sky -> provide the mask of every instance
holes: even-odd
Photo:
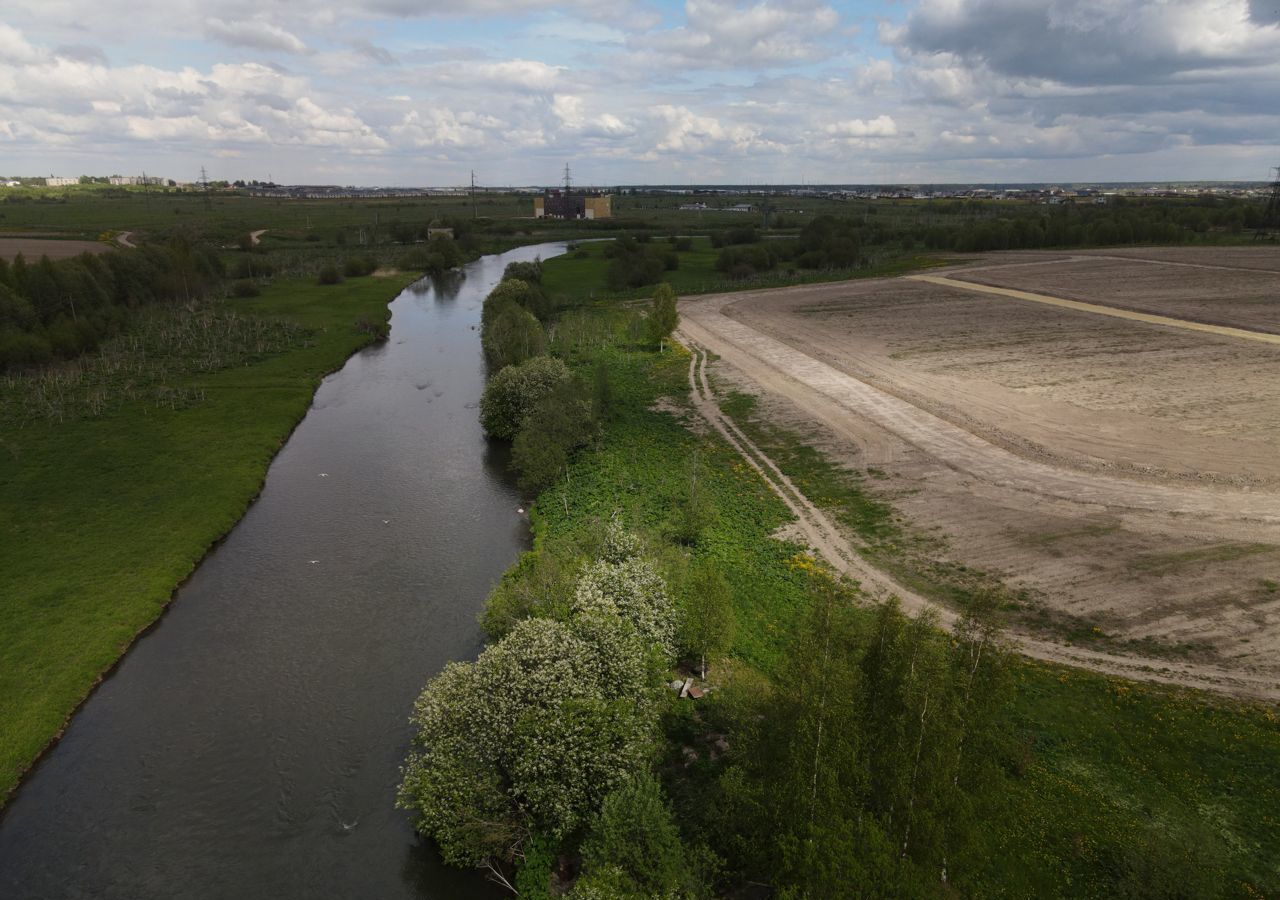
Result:
[[[1280,160],[1280,0],[683,0],[352,0],[336,6],[313,0],[4,0],[0,5],[0,175],[154,174],[190,182],[204,165],[212,179],[363,185],[459,185],[470,179],[489,186],[555,183],[567,163],[583,185],[721,183],[873,183],[1266,180]]]

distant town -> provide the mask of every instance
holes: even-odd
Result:
[[[845,184],[811,185],[780,184],[666,185],[622,185],[573,188],[583,196],[658,194],[690,197],[685,209],[720,209],[740,207],[743,212],[752,211],[746,203],[724,208],[715,198],[740,197],[745,194],[822,198],[832,200],[914,200],[969,199],[999,200],[1049,204],[1086,201],[1105,203],[1112,197],[1191,197],[1207,195],[1245,199],[1265,198],[1272,190],[1270,182],[1151,182],[928,184]],[[289,185],[257,180],[184,181],[146,175],[0,177],[0,188],[64,188],[82,186],[129,187],[156,187],[169,190],[235,192],[260,197],[291,199],[363,199],[433,197],[461,197],[476,194],[520,194],[556,196],[556,187],[533,185],[435,187],[395,186]]]

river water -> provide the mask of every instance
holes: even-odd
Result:
[[[392,802],[411,733],[406,717],[421,686],[449,660],[473,658],[483,641],[475,619],[490,588],[527,544],[527,523],[501,454],[484,440],[475,409],[485,379],[478,330],[481,303],[509,262],[557,255],[564,247],[554,243],[487,257],[439,279],[421,281],[393,301],[390,340],[362,351],[320,386],[309,413],[271,465],[262,495],[223,543],[202,562],[156,628],[143,637],[74,718],[64,737],[28,777],[0,818],[0,898],[488,898],[501,894],[477,872],[445,868]]]

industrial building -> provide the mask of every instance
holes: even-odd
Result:
[[[582,219],[606,219],[612,217],[611,196],[602,194],[582,194],[556,190],[547,190],[542,196],[534,198],[534,218]]]

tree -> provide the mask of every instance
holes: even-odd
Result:
[[[566,365],[559,359],[539,356],[500,370],[489,380],[480,403],[481,422],[488,436],[513,441],[528,416],[540,402],[560,385],[570,380],[571,375]]]
[[[718,567],[708,563],[694,569],[686,584],[681,631],[681,643],[685,650],[699,659],[701,678],[706,679],[706,656],[722,653],[731,644],[734,627],[734,620],[731,591],[727,582]]]
[[[527,491],[537,492],[551,485],[566,467],[571,453],[594,439],[598,433],[593,404],[585,388],[573,377],[559,382],[529,410],[513,443],[512,464],[520,474],[521,486]]]
[[[525,619],[504,638],[484,651],[474,664],[453,663],[428,684],[417,701],[412,718],[418,730],[398,796],[398,805],[418,812],[418,830],[436,840],[446,861],[455,865],[479,865],[493,858],[511,861],[530,834],[536,831],[558,841],[585,822],[615,785],[646,762],[652,742],[652,715],[631,697],[619,698],[608,693],[594,666],[597,655],[570,625],[546,619]]]
[[[628,892],[647,897],[669,896],[680,888],[684,879],[685,863],[681,838],[659,783],[651,774],[640,773],[624,782],[606,797],[582,847],[583,866],[590,883],[593,874],[602,870],[616,870],[610,876],[616,880],[619,873],[626,879],[619,887]]]
[[[647,324],[650,339],[661,348],[664,341],[671,336],[678,324],[677,297],[670,285],[665,282],[659,285],[654,295],[652,308],[648,317]]]
[[[545,332],[536,317],[526,309],[513,303],[505,303],[498,308],[482,327],[481,342],[487,362],[496,369],[520,363],[544,353],[546,341]]]
[[[665,582],[652,563],[637,555],[615,563],[602,558],[585,569],[575,589],[572,604],[573,614],[578,615],[594,612],[619,616],[637,631],[646,646],[656,647],[665,660],[673,659],[675,652],[675,613],[668,595]]]

